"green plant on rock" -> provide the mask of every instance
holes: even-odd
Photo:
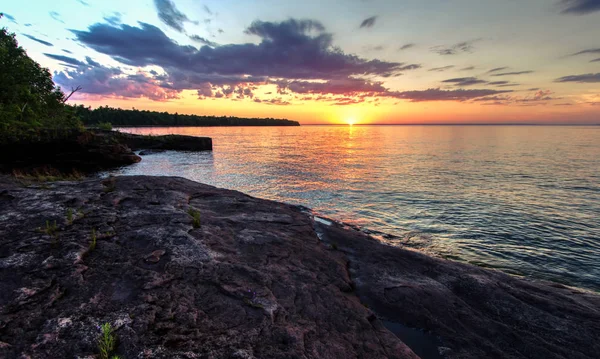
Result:
[[[100,358],[103,359],[110,359],[108,358],[114,359],[119,357],[117,356],[110,357],[116,346],[117,337],[110,323],[105,323],[100,327],[101,333],[98,343],[98,348],[100,352]]]
[[[189,208],[187,213],[192,217],[193,221],[193,223],[192,223],[194,228],[200,228],[201,224],[200,219],[200,212],[192,207],[189,207]]]
[[[68,208],[67,211],[67,222],[68,224],[72,224],[73,222],[73,210],[72,208]]]
[[[101,130],[110,131],[114,128],[110,122],[101,122],[97,124],[97,128]]]
[[[96,247],[97,239],[97,237],[95,229],[92,229],[91,237],[91,241],[89,247],[89,251],[93,251]]]
[[[42,231],[48,235],[54,236],[56,234],[57,230],[58,229],[56,220],[53,222],[52,223],[48,220],[46,220],[46,226],[44,230]]]

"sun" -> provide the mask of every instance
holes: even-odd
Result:
[[[352,117],[350,117],[345,120],[347,124],[347,125],[352,126],[356,123],[356,119]]]

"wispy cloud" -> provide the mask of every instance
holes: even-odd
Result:
[[[414,43],[409,43],[404,45],[399,48],[399,51],[408,50],[408,49],[416,47],[416,44]]]
[[[42,44],[50,47],[55,45],[52,44],[52,43],[42,40],[32,35],[26,34],[24,34],[22,35],[32,40]]]
[[[65,22],[61,19],[61,15],[57,12],[56,11],[52,11],[48,13],[53,19],[61,23],[65,24]]]
[[[561,0],[559,3],[562,9],[562,14],[572,14],[581,15],[588,14],[593,12],[600,11],[600,0]]]
[[[460,71],[470,71],[475,69],[475,67],[473,66],[470,66],[460,69]]]
[[[50,58],[61,62],[68,65],[79,66],[85,66],[86,64],[74,58],[62,55],[44,53],[44,55]]]
[[[563,83],[565,82],[588,83],[599,83],[600,81],[600,73],[588,73],[590,74],[575,75],[571,75],[562,77],[555,80],[555,82],[559,82]]]
[[[218,46],[218,44],[209,40],[198,35],[190,35],[189,38],[199,43],[210,46],[210,47],[214,47]]]
[[[377,18],[377,16],[372,16],[362,21],[360,25],[360,28],[370,28],[374,26],[376,22]]]
[[[450,83],[456,86],[464,87],[487,83],[487,81],[483,80],[473,77],[464,77],[460,78],[453,78],[441,81],[444,83]]]
[[[14,23],[17,23],[16,19],[12,16],[6,13],[4,13],[0,12],[1,15],[10,21]]]
[[[112,25],[118,25],[121,23],[122,15],[122,14],[118,12],[114,12],[111,14],[103,17],[103,18],[106,22]]]
[[[177,31],[183,33],[185,32],[184,25],[187,22],[193,22],[183,13],[178,10],[172,0],[154,0],[154,4],[157,10],[159,19],[168,26]]]
[[[447,70],[451,69],[455,67],[454,65],[447,65],[449,66],[438,67],[429,69],[428,71],[431,72],[443,72]]]
[[[394,98],[405,99],[414,102],[437,101],[464,101],[471,100],[486,96],[512,92],[509,90],[501,91],[482,89],[477,89],[469,90],[465,89],[447,90],[442,90],[438,88],[436,89],[431,89],[420,91],[407,91],[394,93]]]
[[[527,74],[533,73],[535,71],[528,70],[526,71],[508,72],[496,74],[490,75],[496,77],[507,76],[511,76]]]
[[[456,55],[462,53],[472,53],[474,50],[474,44],[482,39],[476,39],[474,40],[466,41],[462,42],[449,46],[436,46],[431,48],[431,51],[440,55]]]
[[[600,48],[594,48],[592,49],[588,49],[580,51],[571,55],[572,56],[582,55],[587,54],[600,54]]]
[[[590,62],[600,62],[600,58],[596,58],[598,59],[591,60]]]
[[[85,6],[89,6],[91,5],[87,2],[83,0],[76,0],[76,1]]]

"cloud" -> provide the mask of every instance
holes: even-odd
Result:
[[[580,51],[571,55],[572,56],[582,55],[585,54],[600,54],[600,48],[595,48],[593,49],[588,49]]]
[[[461,78],[456,78],[448,79],[441,82],[446,83],[451,83],[455,85],[456,86],[472,86],[474,85],[487,83],[487,81],[475,78],[476,77],[465,77]]]
[[[502,73],[490,75],[493,76],[497,77],[504,76],[511,76],[516,75],[529,74],[535,72],[533,71],[529,70],[527,71],[509,72]]]
[[[72,54],[72,52],[66,49],[62,49],[63,52],[70,54]]]
[[[55,60],[63,62],[65,64],[76,66],[85,66],[85,63],[82,62],[74,58],[62,55],[44,53],[45,56]]]
[[[470,71],[475,69],[475,67],[473,66],[470,66],[460,69],[460,71]]]
[[[499,68],[494,68],[488,71],[487,74],[492,73],[508,69],[510,67],[497,67]]]
[[[432,68],[427,71],[431,72],[442,72],[451,69],[455,67],[454,65],[448,65],[448,66]]]
[[[198,35],[191,35],[188,37],[192,40],[207,46],[214,47],[218,46],[218,44],[209,40]]]
[[[494,82],[489,82],[490,85],[504,85],[509,83],[509,81],[492,81]]]
[[[581,15],[588,14],[593,12],[600,11],[600,0],[561,0],[559,4],[562,6],[562,14],[572,14]]]
[[[70,87],[81,86],[83,95],[102,96],[109,96],[125,98],[147,98],[156,101],[165,101],[171,99],[178,98],[179,91],[166,89],[158,85],[156,81],[143,73],[128,76],[123,74],[121,70],[117,68],[110,68],[102,66],[90,66],[84,65],[75,69],[54,73],[54,81],[62,87]]]
[[[122,14],[118,12],[113,12],[110,16],[106,16],[102,18],[108,23],[115,26],[121,24]]]
[[[52,11],[48,13],[53,19],[61,23],[65,24],[65,22],[61,19],[61,15],[57,12],[56,11]]]
[[[376,22],[377,18],[377,16],[372,16],[362,21],[360,25],[360,28],[370,28],[374,26]]]
[[[168,26],[177,31],[183,33],[185,32],[184,27],[185,22],[192,22],[186,15],[178,10],[172,0],[154,0],[154,4],[158,13],[159,19]]]
[[[427,90],[419,91],[413,91],[395,92],[391,93],[394,98],[408,100],[412,102],[437,101],[464,101],[471,100],[486,96],[490,96],[498,94],[512,92],[508,90],[504,91],[481,89],[468,89],[444,90],[432,88]]]
[[[548,101],[560,99],[552,97],[553,92],[550,90],[541,90],[537,89],[534,93],[522,96],[501,95],[487,96],[478,98],[472,100],[475,102],[488,102],[483,104],[492,105],[507,105],[511,104],[524,105],[539,105],[544,104]]]
[[[401,51],[416,47],[416,44],[414,43],[410,43],[406,44],[400,47],[399,50]]]
[[[292,92],[300,94],[325,94],[348,95],[352,95],[364,93],[384,93],[388,91],[385,87],[383,87],[381,82],[372,82],[360,79],[356,79],[346,78],[348,79],[332,80],[324,82],[297,81],[278,81],[272,82],[278,85],[278,93],[282,90],[289,90]]]
[[[589,61],[593,63],[594,62],[600,62],[600,58],[599,58]]]
[[[594,73],[588,73],[590,74],[575,75],[571,75],[562,77],[555,80],[554,82],[564,83],[566,82],[589,83],[596,83],[600,82],[600,73],[592,74]]]
[[[473,40],[461,42],[450,46],[436,46],[431,48],[431,51],[440,55],[454,55],[462,53],[471,53],[475,50],[473,44],[482,39],[477,39]]]
[[[28,34],[24,34],[22,35],[32,40],[42,44],[50,47],[54,46],[52,43],[45,41]]]
[[[261,40],[259,44],[236,44],[224,45],[214,48],[205,45],[199,49],[192,46],[179,45],[168,37],[158,28],[150,24],[140,23],[140,27],[122,25],[118,27],[105,24],[91,25],[87,31],[72,31],[79,42],[124,64],[141,67],[151,65],[161,66],[167,70],[172,69],[200,74],[240,75],[263,76],[296,79],[332,79],[353,76],[367,75],[387,77],[400,75],[404,71],[420,67],[419,65],[377,60],[367,60],[354,55],[347,54],[332,46],[332,34],[326,33],[322,23],[310,20],[295,20],[291,19],[278,23],[256,21],[246,30],[246,34],[257,35]]]
[[[89,6],[91,5],[87,2],[83,0],[76,0],[76,1],[85,6]]]
[[[2,16],[8,19],[10,21],[14,23],[17,23],[16,19],[12,16],[6,13],[4,13],[0,12],[1,16],[0,17],[3,17]]]

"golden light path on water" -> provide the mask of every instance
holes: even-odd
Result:
[[[600,127],[488,126],[349,126],[354,118],[347,116],[347,125],[335,126],[201,128],[155,128],[125,129],[129,132],[148,134],[173,133],[213,137],[214,152],[194,153],[167,152],[145,156],[141,163],[116,171],[121,174],[176,175],[220,187],[238,190],[256,196],[307,206],[327,216],[355,223],[367,228],[401,236],[397,241],[437,255],[501,269],[512,273],[550,279],[574,285],[600,290],[600,204]]]

